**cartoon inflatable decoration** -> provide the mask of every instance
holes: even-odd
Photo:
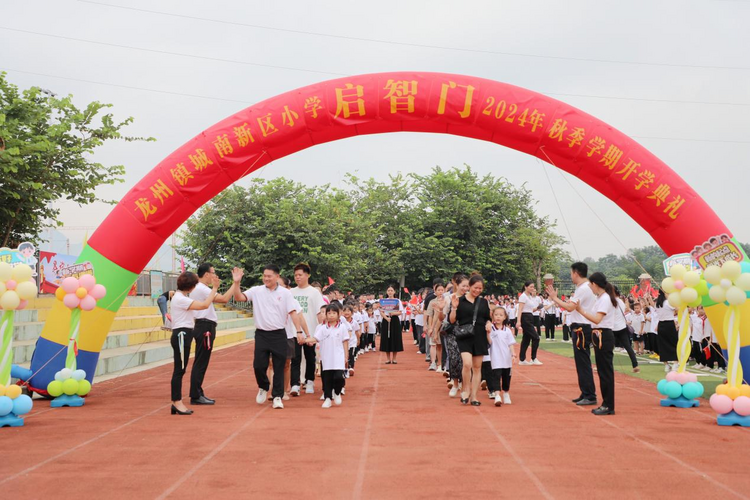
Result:
[[[135,279],[157,250],[196,210],[234,182],[273,161],[315,145],[361,135],[396,132],[420,132],[452,134],[496,143],[535,156],[581,179],[616,203],[650,234],[669,256],[685,252],[714,235],[731,234],[705,201],[670,168],[634,140],[605,123],[565,103],[516,86],[480,78],[452,74],[401,72],[360,75],[333,80],[290,91],[246,108],[202,132],[167,157],[129,191],[89,240],[78,262],[91,262],[98,281],[110,291],[94,310],[81,315],[78,362],[90,381],[103,343],[115,315]],[[57,302],[46,323],[32,362],[32,387],[44,389],[64,365],[64,357],[51,358],[68,342],[69,309]],[[742,328],[742,349],[750,356],[750,328]]]

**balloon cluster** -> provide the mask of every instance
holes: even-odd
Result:
[[[666,378],[659,381],[657,385],[657,390],[663,395],[672,399],[676,399],[682,396],[688,400],[692,400],[702,396],[704,392],[704,388],[702,384],[698,382],[697,375],[692,373],[672,371],[666,374]]]
[[[747,292],[750,291],[750,264],[745,263],[741,264],[735,261],[727,261],[721,267],[713,265],[707,267],[704,272],[704,276],[707,282],[711,285],[709,291],[709,296],[714,302],[721,303],[725,302],[729,305],[734,306],[742,305],[747,299]]]
[[[699,271],[690,270],[680,264],[670,267],[670,276],[666,278],[662,281],[662,288],[667,295],[668,301],[673,307],[678,308],[685,306],[696,307],[701,304],[701,299],[710,292],[707,280],[703,279]]]
[[[32,399],[27,395],[22,394],[21,387],[17,385],[9,385],[7,386],[0,384],[0,418],[5,417],[11,414],[19,416],[29,413],[33,406]]]
[[[47,391],[51,397],[58,397],[64,394],[68,396],[86,396],[90,391],[92,386],[90,382],[85,379],[86,375],[85,371],[80,369],[73,371],[68,368],[64,368],[55,374],[55,379],[48,384]]]
[[[106,295],[106,288],[102,285],[96,283],[96,278],[90,274],[84,274],[80,278],[68,277],[63,280],[60,287],[55,292],[56,297],[63,302],[65,306],[71,309],[79,308],[84,311],[91,311],[96,307],[97,301]]]
[[[739,387],[734,387],[727,384],[722,384],[717,386],[716,393],[712,395],[709,401],[712,408],[720,415],[726,414],[733,410],[739,415],[744,416],[750,416],[750,386],[744,383]]]
[[[7,311],[18,310],[24,309],[28,304],[28,300],[35,298],[37,295],[37,286],[32,277],[33,271],[27,264],[19,264],[14,267],[4,262],[0,264],[0,308]]]

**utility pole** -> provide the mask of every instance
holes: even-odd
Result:
[[[173,233],[172,238],[172,272],[175,273],[176,271],[176,253],[175,249],[176,241],[176,237],[175,233]]]

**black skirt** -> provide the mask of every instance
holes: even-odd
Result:
[[[384,319],[381,322],[380,330],[381,334],[380,351],[387,352],[401,352],[404,350],[402,337],[403,333],[400,319],[396,316],[393,316],[390,322]]]
[[[660,361],[665,362],[678,361],[677,352],[678,334],[677,329],[673,320],[667,320],[658,322],[658,350]]]
[[[488,354],[488,346],[486,330],[483,323],[481,326],[477,324],[474,328],[474,333],[473,337],[457,340],[460,353],[469,353],[473,356],[484,356]]]

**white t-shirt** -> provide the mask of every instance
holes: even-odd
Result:
[[[253,302],[253,312],[255,321],[255,325],[257,329],[268,331],[279,330],[285,330],[289,313],[296,310],[297,306],[290,290],[277,285],[272,291],[264,285],[260,285],[251,288],[243,293],[249,301]]]
[[[365,314],[367,318],[366,325],[367,323],[367,333],[370,334],[375,334],[376,332],[376,320],[374,316],[374,313],[373,315],[369,315]]]
[[[616,299],[618,305],[615,311],[614,320],[614,324],[613,331],[620,331],[626,329],[627,325],[626,318],[624,314],[625,308],[624,302],[619,298]]]
[[[318,314],[321,308],[325,303],[324,299],[320,292],[312,286],[304,288],[296,287],[291,289],[291,293],[297,301],[302,309],[302,314],[304,318],[310,335],[313,334],[318,323]]]
[[[357,339],[356,332],[360,330],[360,326],[353,316],[351,323],[342,316],[340,322],[344,324],[350,334],[349,339],[349,347],[352,348],[357,346]]]
[[[205,301],[210,295],[212,289],[200,282],[199,282],[190,294],[190,298],[196,301],[201,302]],[[195,310],[193,313],[195,319],[204,319],[216,322],[218,322],[217,315],[213,303],[205,310]]]
[[[592,312],[597,299],[590,287],[589,281],[585,281],[577,286],[575,292],[571,298],[571,302],[580,303],[584,311],[589,313]],[[591,322],[584,317],[576,310],[575,310],[570,313],[570,318],[571,324],[591,324]]]
[[[171,301],[172,329],[175,330],[181,328],[194,329],[194,311],[188,309],[193,302],[195,300],[185,295],[180,291],[176,291]]]
[[[506,306],[505,307],[508,317],[508,319],[511,320],[516,319],[516,306],[513,304]]]
[[[522,314],[531,313],[535,316],[539,316],[539,312],[537,309],[541,302],[540,296],[528,296],[525,292],[521,294],[519,300],[519,304],[524,304]]]
[[[704,337],[704,332],[703,321],[696,313],[690,315],[691,341],[700,342]]]
[[[348,329],[341,321],[335,325],[329,327],[326,323],[318,325],[314,334],[315,339],[319,342],[320,350],[320,357],[323,371],[334,370],[345,370],[345,355],[343,343],[350,338]]]
[[[605,315],[602,319],[599,324],[592,325],[593,328],[604,329],[613,329],[615,321],[616,308],[612,303],[610,296],[606,293],[602,293],[596,301],[593,309],[591,312],[592,314],[601,313],[605,313]]]
[[[375,321],[379,323],[381,322],[383,318],[381,313],[380,310],[381,309],[377,309],[373,310],[373,316]]]
[[[643,333],[647,333],[644,328],[644,324],[645,320],[643,313],[636,314],[633,312],[629,314],[629,322],[633,328],[635,334],[640,335]]]
[[[517,343],[512,332],[509,328],[496,329],[493,324],[490,336],[490,342],[489,350],[492,369],[512,368],[512,363],[511,346]]]
[[[291,316],[287,316],[287,322],[286,327],[287,339],[294,339],[296,336],[296,329],[293,322]],[[295,303],[295,310],[298,314],[302,312],[302,307],[296,299],[292,299]]]
[[[421,304],[417,306],[413,306],[413,307],[417,307],[417,313],[414,317],[415,321],[415,325],[420,326],[424,326],[424,314],[423,309]]]
[[[675,309],[666,299],[662,306],[656,308],[656,316],[659,322],[664,321],[674,321],[675,317],[674,312],[675,314]]]

